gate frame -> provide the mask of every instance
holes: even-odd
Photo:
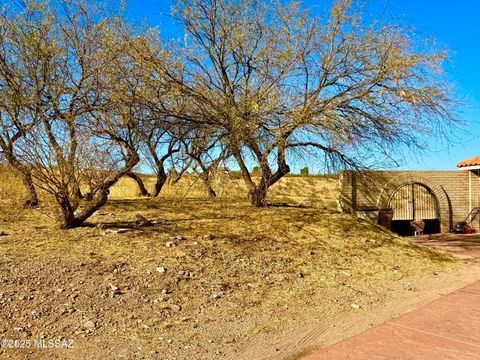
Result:
[[[391,201],[394,195],[403,187],[411,185],[418,185],[426,189],[434,199],[435,203],[436,220],[437,219],[441,221],[441,213],[440,204],[438,199],[436,195],[431,188],[424,184],[419,182],[415,182],[411,182],[405,183],[396,188],[391,194],[389,198],[387,207],[391,209]],[[414,201],[413,205],[413,215],[415,215],[415,201]],[[413,195],[413,201],[415,198]],[[414,220],[416,219],[412,219],[410,220]]]
[[[378,208],[388,208],[389,202],[392,195],[397,189],[404,185],[408,185],[410,183],[417,183],[426,187],[430,190],[437,200],[440,223],[440,232],[450,232],[452,229],[453,218],[452,220],[452,209],[451,202],[444,188],[433,179],[429,179],[410,173],[403,173],[397,177],[390,179],[387,183],[383,185],[381,190],[377,198],[376,204]]]

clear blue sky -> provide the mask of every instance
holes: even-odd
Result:
[[[404,162],[401,169],[455,169],[458,161],[480,155],[480,145],[479,141],[480,125],[480,0],[366,0],[367,6],[372,12],[391,20],[415,28],[420,36],[432,36],[437,39],[440,44],[448,50],[450,57],[450,63],[445,67],[447,75],[456,88],[456,97],[463,102],[459,110],[459,115],[466,123],[462,133],[454,134],[457,141],[447,146],[436,144],[434,150],[419,157],[413,156]],[[134,21],[146,20],[151,26],[159,26],[164,35],[174,37],[178,36],[168,17],[170,0],[130,0],[127,7],[127,14]],[[328,8],[333,0],[306,0],[306,7]]]

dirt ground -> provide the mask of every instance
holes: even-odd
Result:
[[[439,288],[445,290],[478,275],[477,267],[412,244],[364,221],[322,208],[274,207],[267,209],[253,209],[243,201],[208,201],[192,198],[163,198],[159,200],[137,199],[113,200],[93,218],[89,226],[69,231],[56,230],[43,209],[20,211],[4,204],[0,211],[0,339],[23,339],[24,349],[0,349],[0,359],[281,359],[292,357],[308,349],[328,344],[436,296]],[[37,339],[58,340],[59,348],[32,348]],[[150,227],[134,222],[140,214],[154,223]],[[71,341],[74,348],[61,348]]]

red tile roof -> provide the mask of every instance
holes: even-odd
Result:
[[[480,165],[480,156],[476,156],[476,157],[466,160],[457,163],[457,167],[464,167],[475,166]]]

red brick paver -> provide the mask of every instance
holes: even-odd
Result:
[[[396,319],[370,329],[358,335],[321,350],[303,359],[304,360],[329,360],[356,359],[378,360],[382,359],[397,360],[413,359],[418,360],[426,360],[430,359],[441,360],[456,359],[461,360],[480,359],[480,281],[447,295],[431,303],[411,312],[405,314]]]

